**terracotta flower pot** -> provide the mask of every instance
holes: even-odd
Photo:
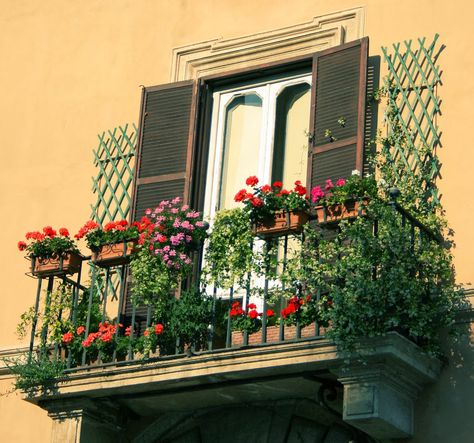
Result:
[[[79,253],[72,252],[60,257],[56,256],[47,258],[34,257],[32,261],[32,274],[38,277],[46,277],[77,273],[80,269],[83,258]]]
[[[348,219],[366,215],[366,207],[369,202],[369,198],[364,198],[360,200],[349,200],[342,204],[338,204],[327,206],[316,206],[315,211],[318,223],[329,224],[338,222],[344,219]]]
[[[92,262],[100,267],[106,268],[107,267],[123,265],[129,263],[131,255],[137,245],[137,241],[135,238],[134,240],[126,241],[118,243],[102,245],[99,250],[93,253]]]
[[[253,231],[254,235],[264,238],[283,235],[290,233],[298,233],[302,231],[304,225],[309,221],[309,214],[304,211],[294,211],[288,212],[284,211],[280,211],[275,214],[275,217],[253,226]]]

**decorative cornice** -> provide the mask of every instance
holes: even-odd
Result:
[[[365,9],[361,7],[315,17],[311,21],[274,30],[237,38],[225,39],[219,38],[180,47],[173,49],[170,81],[173,82],[198,78],[204,76],[281,60],[292,57],[310,54],[334,46],[363,37],[364,29]]]

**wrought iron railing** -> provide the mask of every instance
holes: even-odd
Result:
[[[159,344],[159,352],[136,351],[135,343],[154,323],[152,307],[131,305],[131,309],[125,310],[130,290],[127,280],[128,265],[100,268],[91,263],[91,257],[83,257],[82,265],[75,276],[63,274],[37,277],[37,287],[30,339],[29,354],[30,362],[35,353],[43,354],[63,360],[67,370],[76,370],[92,364],[107,366],[118,364],[122,365],[153,360],[165,359],[170,356],[188,356],[223,349],[258,345],[273,344],[302,340],[316,340],[324,337],[325,329],[316,321],[309,326],[303,327],[297,319],[295,326],[287,326],[281,319],[270,326],[267,310],[270,306],[269,294],[278,289],[280,299],[271,301],[276,307],[276,317],[285,304],[284,292],[289,290],[299,298],[303,297],[303,287],[299,281],[291,282],[291,288],[287,288],[283,282],[275,283],[274,270],[271,279],[266,271],[258,282],[250,273],[247,277],[247,284],[238,290],[234,287],[224,290],[218,287],[207,288],[207,293],[211,298],[208,324],[206,324],[207,340],[200,343],[182,343],[173,338],[165,344]],[[400,224],[410,232],[410,248],[406,254],[413,253],[416,241],[426,240],[443,244],[442,236],[432,231],[397,203],[398,190],[392,190],[390,205]],[[256,288],[260,294],[261,330],[251,333],[233,331],[232,306],[236,300],[240,301],[244,310],[248,307],[251,294]],[[286,268],[290,244],[294,234],[286,234],[277,238],[263,240],[265,252],[278,254],[280,271]],[[107,350],[99,350],[93,355],[88,347],[84,347],[82,343],[99,323],[108,325]],[[81,342],[64,340],[64,324],[68,324],[70,330],[77,332],[77,328],[85,328],[80,332]],[[377,235],[377,223],[373,224],[373,235]],[[322,297],[318,291],[310,297]],[[84,284],[84,275],[88,275],[88,283]],[[304,234],[298,234],[301,241]]]

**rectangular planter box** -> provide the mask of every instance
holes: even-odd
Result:
[[[277,213],[276,213],[274,218],[257,225],[253,225],[253,234],[259,237],[266,238],[284,235],[290,233],[301,233],[304,225],[309,221],[309,213],[302,211],[298,211],[290,212],[282,211]]]
[[[137,239],[117,243],[104,245],[97,251],[93,253],[92,259],[93,263],[100,267],[107,267],[123,265],[129,263],[131,255],[137,244]]]
[[[369,202],[369,198],[364,198],[360,200],[352,200],[348,201],[343,204],[339,204],[328,206],[315,206],[315,212],[318,223],[336,223],[342,220],[366,215],[366,207]]]
[[[83,258],[79,253],[68,253],[61,257],[40,258],[36,257],[32,259],[32,274],[38,277],[46,277],[63,275],[68,274],[72,275],[79,271]]]
[[[273,343],[279,341],[280,326],[278,325],[267,327],[267,338],[266,343]],[[244,344],[244,336],[243,332],[237,331],[232,331],[232,346],[240,346]],[[262,343],[262,332],[261,330],[257,332],[249,334],[248,339],[248,345],[257,345]],[[302,328],[301,329],[301,338],[310,338],[315,336],[315,325],[314,323]],[[284,341],[296,339],[296,326],[285,326],[284,331]]]

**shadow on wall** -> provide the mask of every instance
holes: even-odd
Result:
[[[439,381],[426,389],[417,401],[415,423],[415,438],[406,441],[411,443],[442,442],[464,443],[471,442],[474,431],[474,422],[472,418],[474,411],[474,329],[473,325],[474,313],[472,306],[466,306],[465,310],[460,313],[457,323],[458,336],[452,337],[445,336],[443,340],[444,344],[443,348],[446,358],[446,362]]]

